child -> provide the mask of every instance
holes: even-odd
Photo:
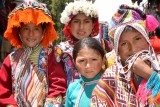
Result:
[[[58,37],[54,28],[54,23],[52,20],[50,13],[47,8],[45,4],[34,1],[32,2],[25,2],[16,7],[9,15],[7,30],[5,32],[4,37],[8,39],[12,45],[18,49],[8,55],[5,59],[3,63],[1,68],[0,83],[0,106],[3,107],[9,106],[14,107],[37,107],[48,106],[59,105],[61,104],[66,91],[67,86],[66,81],[66,76],[60,63],[57,63],[55,57],[54,48],[51,44],[54,40],[58,38]]]
[[[77,42],[73,50],[73,58],[75,66],[77,69],[77,70],[81,75],[81,79],[77,81],[70,84],[67,90],[66,97],[66,104],[65,102],[66,107],[89,107],[91,95],[93,89],[97,83],[97,82],[102,74],[102,66],[104,63],[104,57],[105,53],[99,42],[95,39],[90,37],[87,37]]]
[[[142,21],[140,22],[132,21],[118,26],[115,32],[114,37],[114,46],[117,57],[116,62],[116,64],[112,66],[105,71],[97,85],[93,91],[92,97],[91,104],[92,107],[99,107],[103,106],[112,107],[128,107],[126,106],[137,107],[155,106],[159,104],[160,104],[159,100],[160,98],[160,78],[159,76],[160,68],[157,57],[150,43],[150,41],[147,34],[145,30],[144,22]]]
[[[79,76],[74,67],[72,60],[72,53],[73,47],[76,43],[78,41],[86,37],[94,37],[98,35],[99,31],[98,13],[97,9],[92,2],[79,0],[81,1],[76,1],[68,3],[61,15],[61,23],[65,24],[63,31],[65,38],[66,36],[67,41],[63,42],[62,42],[58,45],[57,46],[57,61],[60,62],[60,61],[63,63],[65,70],[67,74],[67,83],[69,86],[69,83],[79,79]],[[111,46],[110,46],[108,41],[106,41],[103,39],[98,38],[102,46],[106,51],[107,52],[111,51]]]

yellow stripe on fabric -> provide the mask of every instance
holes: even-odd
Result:
[[[111,93],[111,96],[108,96],[113,98],[113,99],[110,100],[113,100],[114,99],[114,94],[113,90],[110,88],[108,84],[107,84],[102,80],[100,80],[98,84],[99,87],[96,87],[94,91],[96,92],[94,93],[100,97],[100,99],[102,99],[110,105],[112,105],[110,101],[106,99],[110,99],[105,95],[107,94],[103,93],[100,89],[101,89],[101,86],[106,87],[104,91],[107,90],[107,93]]]
[[[39,55],[41,51],[42,47],[43,46],[39,45],[35,48],[33,48],[32,52],[29,57],[29,60],[35,64],[37,67],[38,65],[38,61]]]
[[[28,89],[27,94],[28,98],[33,87],[34,81],[34,79],[31,79],[31,81],[29,85],[27,91]],[[31,78],[34,77],[35,73],[35,71],[32,71],[31,74],[32,75]]]
[[[42,74],[39,70],[38,72],[38,69],[34,68],[34,71],[33,68],[31,73],[32,77],[31,77],[32,79],[29,85],[28,92],[28,99],[31,103],[32,106],[37,106],[37,104],[44,103],[42,102],[44,98],[46,91],[45,93],[45,88],[46,78],[44,78],[43,72]]]

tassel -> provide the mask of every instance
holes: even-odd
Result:
[[[143,103],[141,104],[145,104],[147,102],[148,96],[148,92],[150,91],[147,91],[146,86],[146,80],[143,79],[138,88],[138,90],[136,94],[137,99],[141,102]]]
[[[154,31],[159,25],[159,23],[155,17],[151,15],[145,15],[147,16],[146,19],[146,27],[149,32],[152,31]]]

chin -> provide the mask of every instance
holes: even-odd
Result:
[[[93,77],[85,77],[89,79],[95,78]]]

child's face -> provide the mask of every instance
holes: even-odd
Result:
[[[71,31],[73,36],[77,38],[78,39],[82,39],[89,36],[92,32],[93,26],[93,22],[91,18],[92,17],[89,17],[84,14],[79,13],[79,14],[76,15],[72,20],[70,24]]]
[[[123,60],[125,60],[130,56],[142,50],[147,50],[149,49],[149,45],[146,40],[141,33],[140,33],[136,31],[126,31],[128,32],[123,32],[120,38],[120,40],[118,46],[118,51],[119,51],[118,53]]]
[[[40,43],[43,37],[43,30],[41,25],[39,25],[37,26],[31,23],[27,24],[22,24],[20,30],[20,36],[23,43],[25,45],[29,47],[33,47]]]
[[[99,53],[96,51],[90,48],[84,47],[86,48],[82,48],[78,53],[77,57],[75,61],[75,65],[80,74],[87,78],[92,78],[96,76],[101,70],[103,64],[103,60],[100,54],[101,53]]]

